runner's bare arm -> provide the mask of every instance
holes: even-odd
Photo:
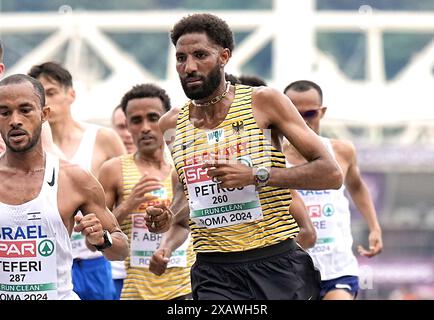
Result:
[[[298,242],[302,248],[306,250],[314,246],[316,241],[316,231],[310,218],[307,210],[302,199],[296,190],[291,190],[292,198],[292,202],[290,208],[290,212],[296,221],[300,228],[299,233],[295,239]]]
[[[151,259],[149,269],[152,272],[157,275],[161,275],[165,272],[168,263],[173,251],[183,244],[186,240],[190,231],[189,224],[189,209],[186,197],[185,197],[182,184],[179,182],[178,175],[174,169],[172,172],[172,181],[173,199],[171,209],[174,214],[174,220],[172,225],[168,231],[163,236],[159,249],[154,254]]]
[[[377,216],[374,204],[368,188],[363,180],[357,163],[356,150],[353,144],[348,141],[338,140],[334,140],[333,145],[334,149],[339,154],[340,158],[346,159],[348,163],[348,168],[345,177],[345,185],[355,205],[364,218],[368,225],[370,231],[368,240],[370,248],[366,249],[361,245],[357,247],[359,254],[368,257],[372,257],[380,253],[381,253],[383,247],[382,234],[381,228]]]
[[[158,250],[154,254],[151,259],[149,267],[150,271],[157,275],[161,275],[165,272],[168,263],[173,251],[175,250],[185,242],[189,234],[188,218],[184,221],[179,221],[171,226],[169,230],[163,236],[162,241]]]
[[[190,213],[188,204],[187,199],[185,195],[183,186],[179,180],[177,174],[174,169],[172,172],[172,187],[173,199],[170,208],[173,213],[174,218],[170,229],[163,237],[160,247],[165,247],[169,249],[170,253],[184,243],[187,238],[190,231],[189,222],[189,215]]]
[[[176,124],[177,120],[180,110],[179,108],[172,108],[159,119],[159,127],[162,133],[167,146],[168,146],[169,150],[172,150],[173,143],[175,139]]]
[[[146,174],[142,177],[134,187],[128,197],[118,204],[114,202],[114,198],[119,200],[122,196],[121,192],[122,188],[121,183],[122,183],[121,164],[119,158],[114,158],[104,163],[100,170],[99,177],[101,184],[106,191],[107,207],[112,207],[116,204],[115,208],[112,211],[120,225],[128,215],[135,210],[143,203],[156,199],[156,197],[148,193],[161,188],[162,186],[158,179],[151,177]]]
[[[172,191],[173,197],[172,202],[170,208],[174,215],[174,219],[173,223],[177,223],[181,221],[185,221],[185,217],[189,218],[189,207],[187,199],[185,195],[183,186],[179,180],[177,172],[174,169],[172,172]]]
[[[112,246],[103,251],[104,256],[110,260],[124,260],[128,254],[129,247],[127,237],[121,230],[115,217],[107,207],[105,201],[104,191],[101,185],[92,174],[75,166],[69,168],[67,175],[74,187],[74,191],[79,193],[81,205],[77,208],[83,212],[83,217],[75,216],[76,225],[73,229],[77,232],[81,232],[86,237],[86,241],[92,245],[102,245],[104,242],[103,234],[105,229],[109,232],[112,238]]]
[[[307,163],[287,168],[271,168],[269,181],[267,185],[281,188],[321,190],[326,189],[338,189],[342,184],[342,172],[339,166],[327,150],[316,133],[308,127],[288,97],[276,90],[269,87],[259,87],[254,89],[252,100],[253,115],[259,127],[265,131],[271,130],[270,136],[273,140],[276,148],[281,149],[278,137],[284,136],[298,151],[307,161]],[[235,164],[224,161],[215,160],[205,164],[203,168],[208,170],[208,176],[217,177],[221,182],[220,186],[224,188],[235,187],[241,187],[254,184],[253,169],[239,163]]]
[[[106,205],[114,214],[113,209],[118,201],[119,197],[122,197],[117,193],[120,189],[118,185],[121,180],[122,182],[120,160],[119,158],[113,158],[103,163],[101,167],[99,172],[98,179],[104,189]]]
[[[265,130],[271,129],[276,133],[287,138],[290,142],[308,162],[305,164],[294,166],[290,168],[272,168],[268,185],[278,187],[296,189],[338,189],[342,184],[342,173],[337,163],[329,153],[315,132],[308,127],[288,97],[276,90],[269,87],[254,88],[252,107],[255,119],[259,127]],[[244,167],[240,164],[223,163],[217,161],[204,165],[204,169],[216,167],[217,170],[208,171],[209,176],[218,176],[222,187],[241,187],[254,183],[253,169]],[[275,144],[277,148],[281,147]]]
[[[159,233],[163,233],[169,229],[173,222],[173,214],[171,210],[164,205],[159,205],[154,207],[148,207],[146,210],[147,213],[145,217],[146,222],[148,227],[152,232]],[[175,138],[176,124],[177,118],[180,111],[180,108],[172,108],[159,119],[159,127],[162,133],[167,146],[170,151]],[[178,199],[175,198],[173,202],[177,203]]]
[[[337,163],[329,153],[317,134],[309,128],[288,97],[279,91],[270,87],[261,87],[255,89],[253,96],[253,113],[258,124],[263,129],[275,129],[289,141],[309,163],[289,168],[273,168],[271,171],[270,180],[268,184],[272,186],[296,189],[339,189],[343,181],[342,173]]]

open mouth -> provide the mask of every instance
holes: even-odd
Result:
[[[20,142],[26,137],[26,133],[22,131],[16,130],[9,132],[9,140],[13,142]]]
[[[140,138],[140,141],[146,143],[147,143],[151,142],[155,140],[154,137],[150,136],[144,136]]]

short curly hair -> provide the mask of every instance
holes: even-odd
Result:
[[[178,39],[183,35],[189,33],[205,33],[211,41],[223,48],[228,48],[232,54],[234,47],[234,38],[233,33],[225,21],[214,15],[206,13],[191,14],[183,18],[175,24],[170,34],[172,43],[176,46]]]
[[[129,91],[125,93],[121,100],[120,106],[121,106],[123,112],[126,114],[127,105],[130,100],[144,98],[159,98],[162,102],[165,112],[169,111],[171,108],[171,104],[170,99],[165,90],[158,86],[150,83],[146,84],[141,84],[133,86]]]

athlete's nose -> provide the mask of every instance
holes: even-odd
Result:
[[[192,57],[187,57],[185,64],[185,70],[184,70],[187,74],[191,74],[197,71],[197,64],[194,58]]]

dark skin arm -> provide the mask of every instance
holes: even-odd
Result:
[[[313,225],[303,201],[297,191],[291,190],[292,197],[293,199],[290,207],[290,211],[300,228],[299,233],[295,239],[298,242],[302,248],[306,250],[313,247],[316,241],[316,231]]]
[[[271,168],[269,186],[294,189],[308,189],[312,190],[337,189],[342,185],[343,178],[342,173],[338,165],[328,152],[318,136],[308,127],[288,97],[276,90],[268,87],[254,88],[252,107],[255,119],[259,127],[267,134],[267,130],[271,130],[269,135],[275,147],[281,151],[280,137],[285,136],[305,159],[307,163],[289,168]],[[241,187],[254,184],[253,169],[239,163],[232,163],[216,160],[203,165],[208,169],[208,175],[212,177],[218,177],[223,188],[236,187]]]
[[[168,232],[164,234],[159,249],[154,254],[151,259],[149,269],[152,272],[157,275],[162,275],[165,271],[171,255],[173,251],[183,244],[186,240],[190,231],[189,224],[189,209],[187,200],[184,193],[182,184],[179,182],[177,173],[173,169],[172,176],[172,182],[173,200],[170,208],[174,215],[173,223]]]
[[[172,108],[160,118],[159,123],[160,130],[162,131],[166,144],[171,151],[173,143],[175,141],[176,127],[176,123],[180,110],[180,108]]]
[[[185,195],[183,186],[179,180],[178,175],[174,169],[172,172],[172,185],[173,199],[170,208],[174,215],[174,219],[173,223],[177,223],[185,219],[185,214],[189,215],[189,208],[187,199]],[[188,226],[188,221],[187,224]]]
[[[146,210],[147,214],[145,218],[148,228],[152,228],[152,231],[158,233],[166,232],[170,227],[173,222],[174,217],[172,211],[164,205],[159,205],[154,207],[148,207]],[[175,138],[175,131],[177,118],[180,111],[180,108],[173,108],[166,113],[160,118],[159,123],[160,130],[162,131],[164,139],[170,151]],[[178,188],[182,188],[182,185],[178,185],[174,191],[174,198],[172,202],[172,207],[178,205],[176,204],[180,199],[182,202],[182,198],[178,198],[177,195],[181,194],[180,191],[183,193],[182,189],[178,190]],[[154,223],[153,228],[152,225],[152,221]],[[172,176],[172,181],[174,181]]]
[[[152,196],[149,192],[160,189],[162,186],[159,180],[146,174],[143,175],[139,181],[133,188],[128,198],[124,201],[120,202],[122,195],[122,185],[121,164],[119,158],[115,158],[104,163],[100,170],[99,179],[105,191],[106,196],[107,206],[113,208],[113,212],[119,223],[123,222],[125,218],[141,204],[150,201],[154,200],[158,197]]]

